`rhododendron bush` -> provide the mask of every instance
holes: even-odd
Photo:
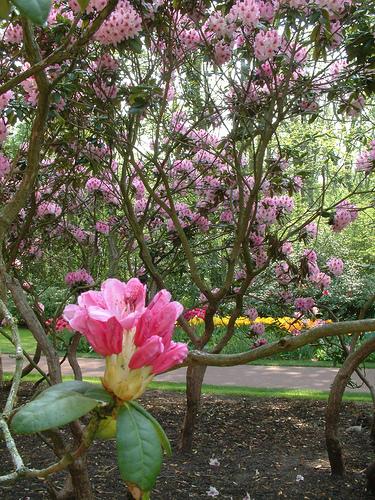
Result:
[[[315,320],[316,308],[346,267],[339,255],[321,258],[314,245],[320,232],[342,233],[369,208],[374,167],[374,138],[367,134],[345,145],[339,141],[350,125],[366,120],[374,89],[372,67],[374,38],[370,25],[374,3],[348,0],[255,0],[178,2],[174,1],[99,0],[23,1],[0,1],[2,11],[0,84],[0,190],[1,294],[4,303],[8,291],[47,359],[50,382],[62,383],[57,353],[47,338],[56,333],[56,320],[62,316],[74,333],[67,355],[77,379],[82,375],[74,355],[80,336],[84,335],[95,351],[107,358],[102,390],[73,383],[54,386],[15,414],[12,423],[14,430],[43,431],[51,427],[24,427],[28,413],[43,410],[49,401],[81,401],[67,419],[58,420],[54,427],[69,423],[91,411],[93,416],[85,430],[72,431],[78,444],[94,438],[106,421],[109,434],[114,430],[113,421],[128,431],[118,433],[119,466],[135,498],[150,490],[160,466],[146,485],[128,474],[130,457],[124,466],[130,426],[147,424],[156,465],[160,463],[159,427],[134,401],[155,375],[173,367],[187,357],[186,345],[170,340],[177,320],[194,350],[204,351],[213,336],[216,316],[228,316],[225,331],[204,359],[225,364],[219,354],[232,338],[237,320],[245,315],[252,321],[258,316],[253,303],[263,283],[271,283],[272,294],[267,297],[301,320]],[[323,124],[335,145],[329,158],[314,150],[322,168],[307,171],[298,148],[308,151],[315,139],[310,133],[298,144],[290,144],[290,128],[304,130],[314,123]],[[188,405],[181,445],[189,449],[204,370],[201,351],[186,358]],[[56,317],[47,322],[37,295],[43,281],[68,288],[65,303],[56,304]],[[204,330],[196,328],[179,303],[170,301],[169,289],[177,299],[186,282],[192,296],[188,307],[203,308]],[[263,323],[249,323],[251,357],[267,355]],[[77,498],[90,498],[77,477],[85,473],[83,460],[68,465]],[[300,346],[312,339],[301,334]],[[308,189],[314,177],[318,189]]]

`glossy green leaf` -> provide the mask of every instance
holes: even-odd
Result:
[[[95,408],[98,404],[97,400],[85,396],[76,392],[49,392],[47,390],[34,400],[19,409],[11,421],[11,430],[16,433],[23,434],[29,434],[63,426],[85,415]]]
[[[43,25],[47,20],[51,7],[51,0],[12,0],[12,3],[17,7],[21,14],[28,18],[34,23],[38,25]]]
[[[158,435],[152,422],[140,412],[131,405],[126,404],[119,409],[117,419],[117,447],[118,463],[122,479],[126,482],[136,486],[146,493],[152,490],[161,468],[162,460],[162,451]]]
[[[38,396],[38,398],[43,396],[45,394],[69,392],[73,391],[96,400],[100,402],[109,403],[113,403],[113,400],[108,392],[104,388],[99,385],[87,382],[73,380],[51,386]]]
[[[6,19],[8,16],[10,12],[10,5],[9,0],[0,0],[0,19]]]
[[[151,421],[157,433],[162,447],[168,456],[172,456],[172,451],[170,442],[164,430],[161,426],[159,422],[144,408],[141,405],[134,401],[129,403],[138,411]]]

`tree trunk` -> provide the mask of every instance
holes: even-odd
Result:
[[[189,452],[192,448],[194,430],[197,419],[200,403],[202,385],[207,366],[203,365],[204,366],[189,366],[187,370],[186,381],[186,410],[182,429],[180,439],[179,447],[182,451]]]
[[[7,290],[5,282],[1,279],[0,280],[0,298],[4,303],[5,305],[7,302]],[[4,380],[3,363],[1,350],[0,353],[0,385]],[[1,312],[0,315],[0,320],[1,322],[3,318]]]
[[[86,455],[85,455],[74,462],[69,468],[72,484],[74,495],[74,500],[94,500],[94,495],[92,489],[88,472]]]
[[[65,483],[62,489],[58,491],[54,488],[53,484],[49,485],[48,490],[51,500],[93,500],[95,499],[88,474],[86,455],[77,460],[68,468],[69,474],[66,478]]]
[[[343,457],[341,446],[338,436],[338,432],[339,414],[343,395],[348,382],[353,373],[356,369],[375,349],[375,338],[372,339],[363,344],[346,359],[336,376],[332,385],[326,411],[326,422],[325,429],[326,445],[331,467],[331,471],[333,475],[342,476],[345,472]]]
[[[107,237],[108,243],[108,278],[115,278],[119,276],[119,263],[120,259],[119,250],[117,244],[117,239],[114,234],[110,233]]]
[[[67,353],[69,363],[73,371],[75,380],[82,380],[82,373],[81,369],[77,360],[77,351],[79,343],[81,338],[81,334],[79,333],[75,333],[72,338],[71,342],[68,349],[68,355]]]
[[[58,354],[50,343],[45,331],[38,318],[29,304],[25,293],[17,279],[9,275],[5,274],[5,278],[8,288],[12,295],[15,305],[40,346],[44,355],[45,355],[51,380],[54,384],[62,382],[62,377]]]

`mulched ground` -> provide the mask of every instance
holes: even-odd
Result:
[[[374,450],[368,438],[368,428],[359,433],[346,430],[351,426],[367,419],[371,412],[371,405],[350,403],[344,405],[341,421],[341,433],[346,459],[347,473],[344,479],[339,480],[331,478],[324,441],[324,402],[298,400],[203,396],[201,414],[192,455],[184,455],[175,450],[184,410],[184,399],[183,394],[149,391],[142,401],[145,406],[161,423],[167,431],[175,449],[173,458],[166,460],[152,497],[153,500],[180,500],[196,498],[210,498],[207,492],[218,490],[217,498],[239,500],[245,498],[253,500],[290,499],[313,499],[358,500],[374,498],[366,493],[364,470],[374,459]],[[122,485],[117,471],[114,442],[99,442],[89,453],[90,470],[97,499],[116,499],[126,498],[125,489]],[[4,500],[32,500],[48,498],[42,483],[37,481],[23,480],[14,485],[0,488],[0,498]],[[26,463],[35,467],[45,466],[51,458],[48,448],[35,437],[29,437],[19,446]],[[2,441],[0,444],[0,474],[9,472],[11,466]],[[24,387],[21,393],[21,402],[26,396],[28,390]],[[214,459],[220,465],[210,465],[210,459]]]

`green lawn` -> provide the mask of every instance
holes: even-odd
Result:
[[[295,359],[297,360],[290,359],[286,360],[278,359],[265,359],[252,362],[253,365],[266,366],[290,366],[313,367],[334,367],[333,363],[328,361],[316,361]],[[21,336],[22,346],[25,351],[30,354],[34,353],[36,344],[36,342],[30,331],[24,327],[19,329]],[[5,338],[0,332],[0,353],[13,353],[14,351],[12,343]],[[95,358],[99,357],[96,353],[92,352],[93,353],[79,353],[79,357],[90,357]],[[366,368],[375,368],[375,362],[366,362]]]
[[[323,391],[304,389],[269,389],[233,386],[220,386],[203,384],[202,389],[202,394],[212,394],[222,396],[237,396],[255,398],[285,398],[298,399],[321,400],[327,400],[329,396],[329,391]],[[184,383],[160,382],[152,382],[149,386],[149,390],[173,391],[180,392],[184,392],[186,387]],[[344,401],[363,402],[371,403],[371,397],[369,393],[355,392],[346,392],[343,399]],[[22,380],[26,381],[35,382],[41,378],[36,374],[30,374]],[[83,379],[86,381],[101,384],[100,379],[96,377]],[[13,375],[5,373],[4,377],[5,381]],[[74,379],[70,376],[65,376],[64,381]]]
[[[34,353],[36,346],[36,342],[34,338],[29,330],[25,328],[19,328],[19,332],[21,337],[22,347],[27,353]],[[0,330],[0,353],[14,353],[14,348],[12,343],[6,338],[2,335]]]
[[[29,354],[34,354],[36,346],[36,342],[33,336],[30,331],[26,328],[19,328],[21,338],[22,348]],[[14,349],[13,345],[7,338],[2,335],[0,329],[0,353],[14,353]],[[95,358],[100,357],[96,353],[92,352],[93,353],[80,353],[79,356],[82,357],[91,357]]]

